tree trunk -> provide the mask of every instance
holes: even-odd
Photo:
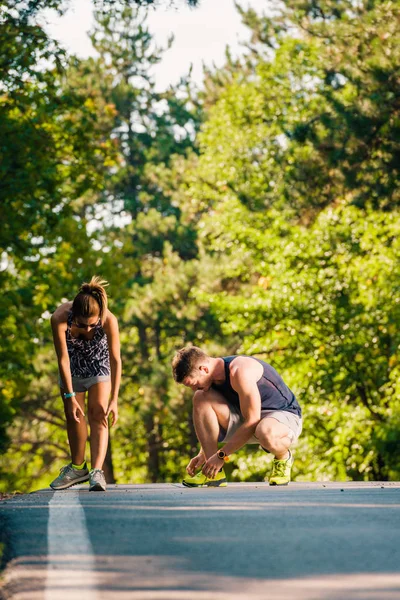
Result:
[[[158,427],[154,420],[154,414],[149,412],[145,419],[145,423],[147,435],[148,457],[148,471],[151,482],[154,483],[158,481],[160,467],[159,454],[160,440]]]
[[[384,460],[380,452],[378,452],[376,457],[376,461],[373,468],[374,478],[375,481],[388,481],[388,478],[386,465]]]
[[[162,358],[161,354],[160,343],[160,325],[158,321],[155,325],[154,332],[155,330],[155,336],[156,354],[158,359],[160,362]]]
[[[139,346],[142,359],[146,362],[149,357],[146,328],[144,325],[140,320],[137,325],[139,338]]]
[[[114,484],[115,482],[112,457],[112,451],[111,436],[109,436],[107,451],[103,467],[104,474],[105,476],[106,482],[110,484]]]
[[[188,417],[189,433],[189,442],[191,447],[191,451],[194,453],[199,450],[199,441],[198,441],[194,425],[192,412],[190,412]]]

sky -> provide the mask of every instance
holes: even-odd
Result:
[[[165,46],[167,40],[172,32],[175,38],[172,48],[166,52],[162,61],[153,70],[157,89],[161,90],[176,82],[189,71],[190,65],[193,64],[192,80],[201,86],[202,76],[202,62],[209,66],[214,63],[218,66],[223,65],[226,45],[230,46],[234,55],[240,54],[242,50],[240,42],[248,39],[249,35],[247,28],[243,26],[233,0],[200,0],[200,5],[194,9],[188,7],[184,0],[175,0],[175,6],[171,7],[169,1],[165,0],[155,9],[149,10],[148,26],[158,46]],[[70,7],[65,16],[60,17],[51,11],[46,11],[43,17],[47,31],[64,45],[68,51],[84,58],[95,54],[87,33],[93,26],[92,0],[71,0]],[[241,6],[246,8],[250,6],[259,12],[266,10],[269,0],[240,0]]]

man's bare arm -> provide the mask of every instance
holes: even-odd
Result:
[[[261,400],[258,388],[257,383],[262,373],[262,368],[260,364],[246,357],[239,357],[232,362],[231,377],[231,384],[233,388],[239,395],[241,413],[244,421],[224,447],[224,451],[229,455],[241,448],[253,435],[256,428],[260,420],[261,410]]]

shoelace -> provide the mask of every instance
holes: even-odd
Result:
[[[91,472],[92,477],[93,477],[100,474],[100,476],[104,476],[103,471],[100,469],[93,469]]]
[[[277,461],[273,463],[273,476],[285,476],[286,461]]]
[[[65,474],[68,470],[72,470],[72,467],[69,465],[67,465],[63,467],[60,470],[60,475],[61,475]]]

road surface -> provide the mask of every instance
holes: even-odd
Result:
[[[7,541],[6,557],[9,561],[3,574],[0,597],[9,600],[265,600],[400,600],[400,483],[380,483],[294,483],[284,488],[270,487],[266,484],[229,484],[227,488],[189,489],[177,484],[121,485],[108,487],[107,493],[89,493],[85,484],[62,492],[45,490],[4,500],[0,504],[0,526]]]

